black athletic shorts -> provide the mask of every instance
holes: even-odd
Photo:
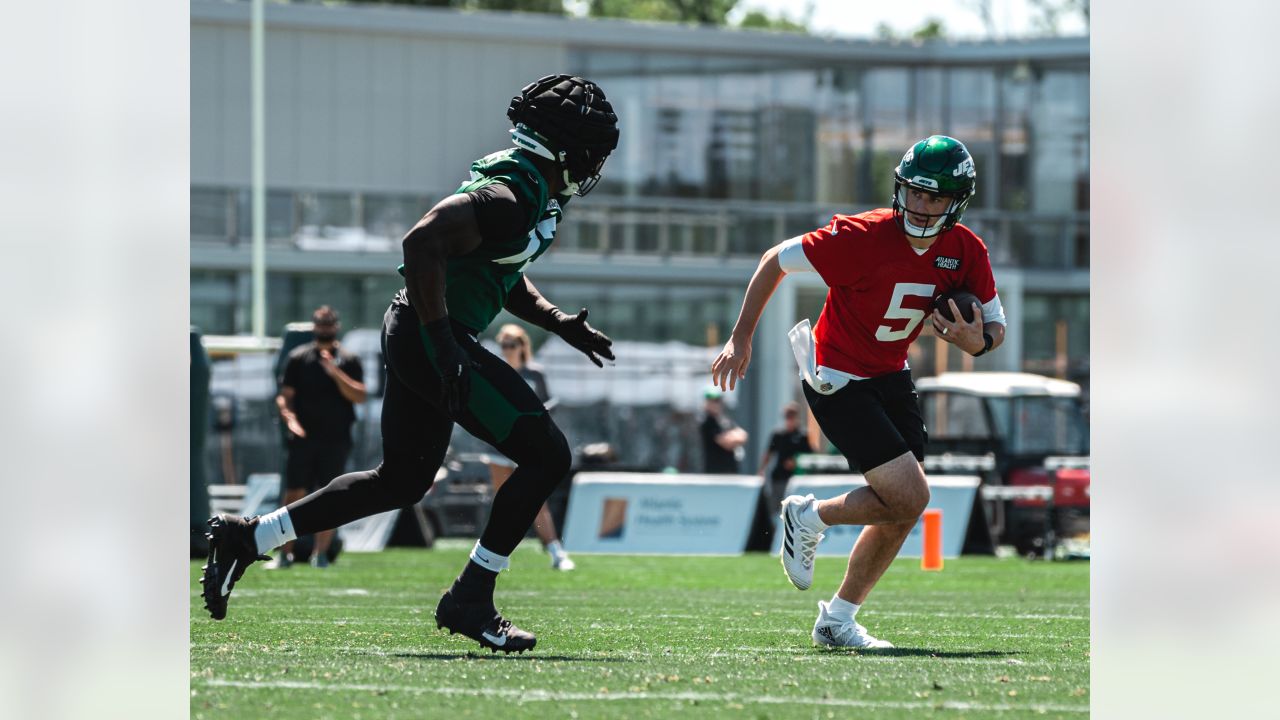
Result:
[[[919,460],[923,460],[927,434],[918,398],[908,369],[870,379],[852,381],[831,396],[817,393],[805,381],[801,383],[808,403],[824,434],[846,458],[854,471],[864,473],[909,451]]]
[[[349,438],[322,440],[309,437],[302,438],[293,437],[288,441],[286,469],[286,488],[291,489],[299,489],[310,492],[325,486],[333,479],[345,473],[345,467],[351,447],[351,442]]]

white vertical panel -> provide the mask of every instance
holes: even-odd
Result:
[[[298,128],[300,115],[298,81],[298,32],[268,26],[266,38],[265,84],[266,106],[266,173],[268,189],[297,187],[299,179],[299,155]]]
[[[371,79],[370,58],[373,41],[369,34],[327,35],[333,44],[332,85],[333,136],[328,143],[327,151],[333,158],[333,175],[325,179],[324,185],[334,188],[368,187],[372,178],[368,170],[372,167],[370,123],[366,120],[379,109],[371,107],[369,86]],[[380,41],[384,36],[376,36]]]
[[[193,25],[190,34],[191,55],[190,72],[190,172],[192,185],[216,184],[222,177],[219,149],[219,131],[220,117],[217,111],[220,90],[217,58],[220,51],[219,38],[214,29],[208,26]]]
[[[334,144],[342,141],[336,131],[334,100],[335,33],[299,32],[298,37],[298,70],[296,78],[298,118],[296,128],[298,147],[298,172],[297,183],[302,187],[325,186],[335,177]]]
[[[218,90],[217,107],[213,109],[218,116],[220,139],[216,152],[220,155],[219,183],[249,187],[251,158],[250,59],[249,29],[247,25],[236,27],[218,26],[216,30],[221,54],[218,60]]]
[[[478,54],[476,43],[443,37],[354,31],[338,33],[267,25],[267,177],[270,188],[307,190],[312,188],[439,195],[452,191],[466,176],[469,163],[477,157],[509,146],[505,111],[510,97],[535,78],[566,69],[566,53],[561,45],[499,43]],[[249,57],[248,26],[192,25],[192,182],[248,187],[250,174]]]
[[[369,83],[370,89],[368,116],[370,137],[369,170],[370,185],[375,188],[406,188],[412,185],[412,166],[416,159],[411,151],[412,146],[410,129],[411,125],[410,64],[412,56],[409,42],[401,36],[387,36],[376,39],[372,46]]]

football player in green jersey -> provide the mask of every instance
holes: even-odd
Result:
[[[230,591],[248,565],[288,540],[417,502],[430,487],[444,457],[455,422],[501,451],[518,467],[495,496],[489,520],[464,569],[436,607],[436,625],[469,637],[492,650],[521,651],[535,647],[536,637],[504,620],[493,604],[494,581],[554,487],[567,475],[571,460],[568,443],[528,384],[503,360],[484,349],[476,338],[502,309],[558,335],[603,368],[602,358],[613,360],[610,339],[587,324],[587,310],[566,314],[542,297],[523,272],[549,248],[569,197],[589,193],[618,140],[617,118],[602,89],[581,77],[555,74],[527,85],[508,107],[515,147],[491,154],[472,163],[471,179],[429,211],[403,238],[405,288],[398,292],[385,315],[381,340],[388,374],[382,411],[383,461],[376,469],[342,475],[318,491],[265,516],[250,518],[221,515],[210,520],[210,554],[202,580],[205,602],[214,619],[224,618]]]

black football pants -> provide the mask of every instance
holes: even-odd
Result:
[[[341,475],[319,490],[287,506],[297,536],[332,528],[366,516],[417,503],[431,486],[448,447],[454,422],[445,412],[440,380],[428,355],[429,342],[424,339],[416,312],[408,305],[393,303],[384,317],[382,342],[387,374],[381,420],[384,459],[375,469]],[[480,544],[496,554],[509,555],[525,535],[539,509],[570,469],[571,455],[566,440],[528,384],[509,364],[484,349],[470,332],[455,323],[454,337],[479,367],[471,371],[471,388],[466,407],[457,421],[474,436],[489,443],[517,464],[517,469],[497,493]]]

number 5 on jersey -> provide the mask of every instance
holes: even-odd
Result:
[[[923,320],[926,314],[925,310],[906,308],[901,306],[903,301],[907,296],[921,296],[927,298],[933,298],[935,285],[931,284],[911,283],[898,283],[894,288],[893,294],[888,308],[884,316],[885,320],[908,320],[905,328],[895,331],[888,325],[880,325],[876,332],[876,339],[885,342],[894,342],[908,338],[914,330]]]

